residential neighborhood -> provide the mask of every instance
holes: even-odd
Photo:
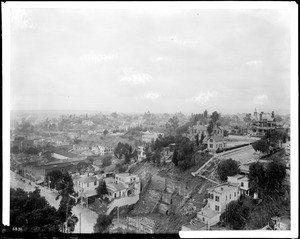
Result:
[[[152,119],[160,133],[154,128],[150,129],[143,125],[143,120],[135,116],[140,122],[139,126],[117,134],[113,132],[116,126],[107,127],[105,134],[84,138],[80,137],[84,131],[101,124],[101,120],[93,121],[97,116],[85,115],[73,118],[96,123],[82,126],[76,138],[70,137],[68,132],[73,130],[73,126],[62,130],[45,128],[45,121],[31,121],[27,123],[34,126],[29,129],[24,129],[27,120],[16,121],[16,127],[12,129],[11,152],[11,171],[19,175],[20,179],[50,192],[58,198],[62,197],[62,187],[59,180],[65,180],[63,175],[69,175],[70,179],[64,183],[73,185],[68,198],[87,212],[114,218],[108,228],[111,233],[119,232],[136,233],[177,233],[181,231],[230,229],[230,222],[227,226],[223,218],[231,203],[241,200],[250,200],[254,206],[265,197],[254,184],[251,166],[258,163],[267,168],[269,163],[279,160],[289,175],[289,130],[281,130],[287,122],[273,120],[275,126],[261,135],[253,135],[253,125],[257,125],[255,118],[250,125],[245,118],[244,122],[248,134],[234,132],[235,126],[221,124],[224,119],[217,111],[201,120],[195,121],[204,114],[194,115],[188,118],[171,133],[161,127],[164,122],[159,116],[153,114]],[[46,137],[43,135],[60,135],[61,140],[69,144],[62,145],[54,141],[51,136]],[[262,222],[261,228],[271,224],[271,217],[286,216],[276,214]],[[28,133],[34,143],[37,138],[48,144],[28,144]],[[118,119],[135,119],[132,117],[119,114]],[[229,169],[220,165],[227,162],[234,163]],[[60,116],[60,120],[52,120],[59,125],[67,116]],[[167,121],[165,126],[178,117],[175,115]],[[269,148],[265,149],[262,142],[270,144]],[[218,115],[218,119],[214,121],[212,115]],[[111,117],[101,115],[99,119]],[[288,178],[282,178],[284,182],[288,183]],[[73,229],[78,229],[78,222]],[[233,116],[225,116],[233,120]],[[181,128],[187,128],[184,133]],[[210,124],[203,124],[206,120]],[[46,122],[53,121],[47,118]],[[276,230],[283,227],[278,226]]]
[[[215,236],[240,238],[257,233],[262,236],[294,238],[297,231],[297,183],[298,171],[297,124],[298,120],[297,65],[295,33],[293,29],[297,8],[293,2],[263,3],[255,2],[244,5],[232,2],[223,3],[177,2],[125,2],[121,4],[106,2],[63,4],[57,3],[2,3],[3,11],[4,62],[3,67],[3,194],[4,199],[2,232],[5,238],[30,236],[111,237],[119,236],[159,238],[172,236],[186,238]]]

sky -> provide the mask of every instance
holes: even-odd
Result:
[[[290,108],[290,74],[291,34],[289,14],[284,10],[268,9],[264,10],[184,9],[170,9],[157,6],[157,10],[149,9],[79,9],[19,8],[11,9],[11,45],[10,106],[12,110],[85,110],[129,112],[175,113],[173,112],[196,113],[202,112],[206,109],[211,112],[216,110],[223,113],[237,113],[254,112],[255,107],[258,111],[270,112],[271,110],[288,112]]]

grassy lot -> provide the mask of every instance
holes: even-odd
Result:
[[[227,138],[227,147],[233,147],[238,145],[247,144],[250,142],[251,143],[256,141],[260,139],[261,138],[255,137],[250,137],[250,138],[247,136],[233,135],[229,135]]]

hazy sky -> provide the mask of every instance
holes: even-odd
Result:
[[[290,110],[290,28],[289,17],[285,11],[269,10],[175,10],[162,9],[158,7],[157,11],[82,9],[12,9],[11,15],[11,109],[90,110],[126,112],[171,112],[198,113],[206,109],[225,113],[246,112],[253,112],[254,108],[264,111],[273,110]]]

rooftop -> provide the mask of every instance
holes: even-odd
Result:
[[[88,183],[98,181],[100,180],[98,179],[94,176],[89,176],[91,177],[82,177],[78,179],[76,179],[80,182],[84,183]]]
[[[97,192],[97,191],[95,188],[94,190],[86,191],[79,194],[81,196],[86,197],[90,197],[98,195]]]
[[[111,182],[107,184],[107,188],[110,189],[111,187],[113,191],[118,191],[126,189],[124,185],[121,183],[116,184],[115,182]]]
[[[191,230],[195,230],[193,231],[199,230],[203,228],[206,228],[207,226],[206,224],[198,220],[192,219],[191,222],[189,222],[183,225],[185,227],[190,229]]]
[[[213,192],[220,194],[234,190],[238,189],[237,188],[228,184],[221,184],[223,185],[214,186],[207,189],[208,191]]]
[[[221,212],[214,211],[214,210],[203,207],[200,212],[199,212],[196,214],[202,215],[209,218],[212,218],[219,214],[221,214]]]

